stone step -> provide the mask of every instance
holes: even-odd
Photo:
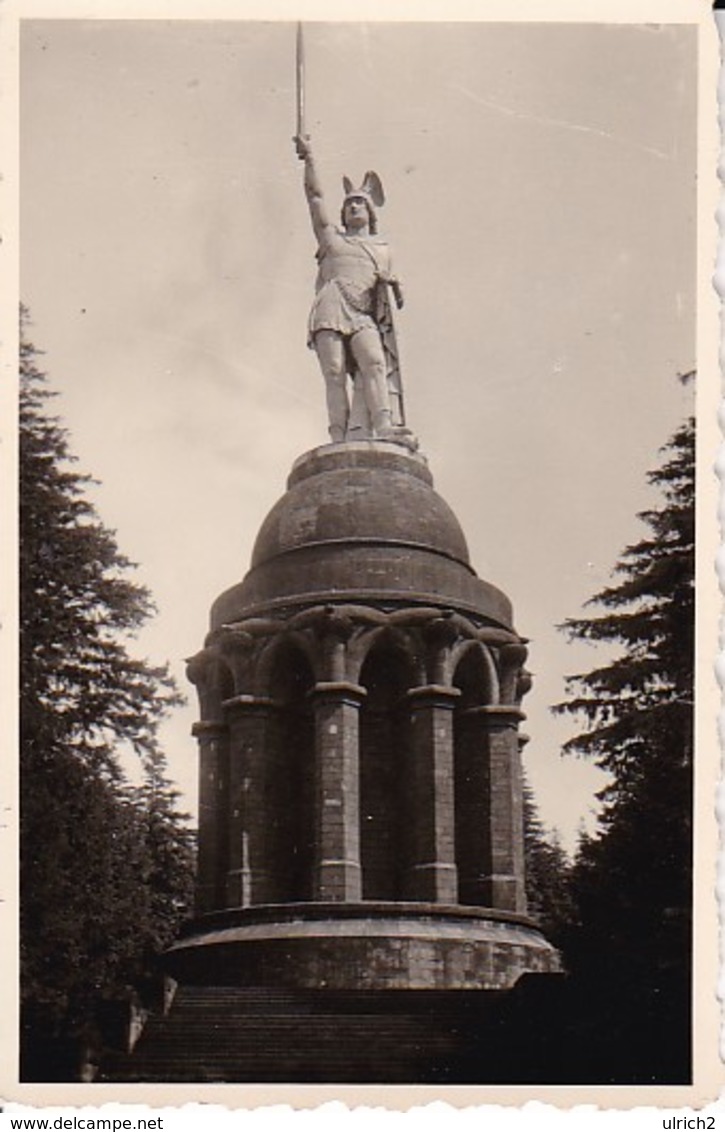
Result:
[[[236,1082],[327,1081],[386,1082],[445,1081],[449,1072],[470,1050],[470,1034],[495,1001],[495,996],[463,992],[344,992],[225,987],[180,987],[167,1016],[151,1016],[132,1055],[109,1058],[102,1070],[101,1081],[231,1081]]]
[[[174,1002],[174,1014],[192,1013],[204,1008],[251,1014],[280,1012],[289,1013],[353,1013],[357,1014],[403,1012],[411,1014],[434,1012],[438,1017],[443,1012],[478,1011],[481,1006],[481,992],[381,991],[282,991],[263,988],[220,988],[191,987],[179,989]],[[490,992],[486,1001],[490,1004],[494,996]]]

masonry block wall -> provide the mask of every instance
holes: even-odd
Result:
[[[286,493],[261,526],[248,576],[216,601],[205,647],[188,665],[200,699],[200,850],[197,900],[199,912],[311,902],[353,904],[363,901],[417,902],[490,908],[517,913],[525,911],[519,722],[521,698],[528,685],[525,643],[513,629],[509,600],[472,570],[464,537],[454,514],[435,492],[425,461],[391,443],[328,445],[301,458],[293,468]]]
[[[243,640],[247,664],[233,664],[234,642],[246,634],[243,622],[219,633],[193,662],[192,677],[204,690],[202,701],[215,705],[219,715],[196,726],[201,750],[201,847],[198,895],[199,911],[299,901],[400,900],[469,905],[524,912],[521,766],[517,731],[521,714],[518,703],[500,703],[502,669],[495,650],[481,639],[487,632],[459,613],[446,617],[447,639],[430,645],[441,612],[416,608],[396,612],[391,625],[381,613],[372,626],[358,608],[327,606],[308,609],[302,629],[294,617],[269,620],[252,642]],[[341,650],[332,649],[328,638],[338,617],[346,617],[350,630]],[[227,688],[236,671],[247,679],[223,700],[216,685]],[[507,680],[515,696],[518,684]],[[430,682],[431,672],[444,682]]]
[[[197,913],[167,955],[168,972],[183,982],[325,989],[507,989],[526,972],[559,970],[559,957],[525,913],[520,723],[522,698],[529,686],[525,640],[515,631],[509,598],[474,572],[458,519],[435,491],[425,459],[392,443],[370,441],[323,446],[295,462],[286,491],[261,525],[247,575],[215,600],[205,646],[188,664],[199,697],[200,811]]]

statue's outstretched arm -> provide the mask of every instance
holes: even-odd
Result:
[[[321,241],[325,230],[331,226],[325,203],[321,186],[313,158],[309,136],[299,137],[294,138],[297,155],[305,163],[304,178],[304,186],[309,208],[314,232],[319,242]]]

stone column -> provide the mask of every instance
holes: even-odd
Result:
[[[362,686],[345,681],[319,682],[311,692],[315,715],[316,794],[315,805],[315,863],[313,883],[314,900],[358,902],[361,898],[360,829],[359,806],[359,709],[366,692]]]
[[[273,701],[265,697],[239,695],[223,703],[229,719],[230,739],[229,773],[228,862],[226,880],[226,907],[245,907],[273,900],[274,882],[272,853],[267,834],[270,820],[266,805],[266,777],[268,773],[268,733]]]
[[[438,903],[456,903],[458,896],[454,835],[453,730],[453,709],[460,690],[440,685],[427,685],[410,690],[408,694],[411,711],[411,745],[405,818],[412,826],[410,842],[411,856],[406,895],[408,899],[430,901]]]
[[[524,884],[523,795],[518,725],[524,714],[515,706],[492,706],[479,709],[486,720],[490,789],[490,852],[489,903],[492,908],[522,913],[527,910]]]
[[[225,883],[227,864],[226,819],[226,800],[228,780],[228,729],[222,722],[201,721],[193,724],[192,733],[199,742],[199,817],[198,850],[195,902],[197,914],[202,914],[225,906]]]

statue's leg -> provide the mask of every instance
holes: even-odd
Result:
[[[325,381],[330,436],[333,442],[339,442],[345,440],[349,416],[349,405],[347,389],[347,379],[344,344],[342,337],[336,332],[329,330],[318,330],[314,337],[314,344]]]
[[[387,383],[385,358],[379,332],[372,327],[358,331],[351,339],[351,349],[359,370],[364,395],[374,434],[383,435],[391,429],[391,411]]]
[[[348,430],[348,439],[353,440],[370,439],[372,435],[372,426],[363,389],[362,379],[359,377],[353,381],[352,397]]]

